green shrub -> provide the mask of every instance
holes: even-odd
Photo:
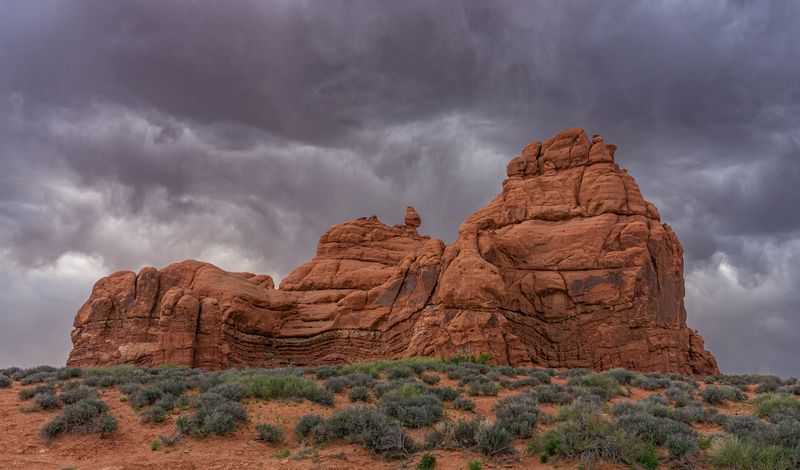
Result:
[[[768,418],[776,409],[783,408],[800,410],[800,400],[797,399],[790,395],[783,395],[768,393],[762,394],[755,396],[752,401],[755,406],[755,411],[758,416],[762,418]]]
[[[795,468],[792,463],[784,454],[784,450],[779,446],[762,444],[752,440],[742,439],[737,436],[725,436],[714,441],[707,453],[710,462],[718,468],[741,470],[789,470]]]
[[[436,457],[426,452],[421,458],[420,462],[417,464],[416,469],[421,470],[434,470],[436,463]]]
[[[325,423],[326,437],[334,439],[340,438],[350,443],[356,443],[361,445],[371,452],[390,458],[396,458],[407,457],[414,449],[414,444],[410,437],[396,424],[391,421],[387,416],[365,407],[354,407],[336,411]]]
[[[447,386],[442,387],[429,387],[427,390],[428,393],[437,396],[440,400],[444,401],[449,402],[454,400],[460,396],[460,392],[454,388]]]
[[[613,397],[621,394],[621,390],[617,381],[612,375],[592,373],[589,374],[573,377],[568,380],[568,386],[574,389],[578,389],[582,388],[587,390],[591,393],[603,398],[607,400]]]
[[[237,379],[246,392],[246,396],[264,399],[304,399],[331,407],[334,403],[334,398],[331,392],[324,389],[315,382],[309,379],[292,375],[282,375],[261,374],[242,377]]]
[[[341,376],[333,376],[335,377],[330,377],[325,380],[325,388],[334,393],[340,393],[344,391],[348,387],[349,383],[348,378]]]
[[[476,437],[476,443],[479,450],[484,454],[488,456],[513,455],[515,450],[512,444],[512,437],[510,432],[503,426],[499,423],[495,423],[490,425],[482,425],[478,431]]]
[[[80,433],[103,432],[103,424],[109,422],[108,418],[101,418],[106,412],[108,408],[106,404],[101,401],[93,399],[85,399],[69,405],[68,405],[57,415],[43,427],[42,432],[43,437],[47,439],[52,439],[63,433]]]
[[[443,416],[442,402],[439,398],[433,395],[404,396],[395,392],[390,392],[379,399],[379,407],[380,411],[388,416],[399,420],[403,425],[414,428],[424,427],[440,420]]]
[[[539,412],[538,413],[537,402],[535,398],[529,395],[517,395],[500,399],[494,406],[494,411],[497,418],[497,423],[513,435],[519,437],[527,438],[532,436],[535,428]]]
[[[282,442],[284,438],[284,434],[283,430],[279,427],[271,425],[267,423],[261,423],[256,425],[256,429],[258,434],[258,439],[263,442],[276,443]]]
[[[684,423],[675,421],[668,418],[657,417],[643,412],[638,413],[623,415],[617,419],[616,423],[619,428],[624,430],[641,438],[647,442],[651,442],[657,445],[663,445],[671,435],[684,434],[695,435],[689,426]]]
[[[744,399],[745,397],[744,393],[739,389],[728,385],[722,385],[718,386],[714,385],[709,385],[700,391],[700,394],[703,400],[708,403],[714,405],[722,404],[725,400],[740,401]]]
[[[45,385],[39,385],[35,387],[29,388],[23,388],[18,392],[18,396],[20,400],[28,400],[32,398],[36,395],[43,394],[48,394],[52,395],[55,394],[55,389],[53,385],[47,384]]]
[[[440,377],[438,375],[429,373],[424,373],[420,375],[420,379],[426,384],[430,385],[434,385],[438,383],[440,381]]]
[[[66,404],[71,404],[84,399],[94,398],[98,398],[98,393],[94,388],[88,387],[79,386],[62,392],[59,397],[62,402]]]
[[[351,402],[356,402],[358,401],[365,402],[369,401],[369,396],[370,392],[369,388],[362,386],[357,386],[352,388],[348,396]]]
[[[314,414],[307,414],[300,418],[295,426],[295,437],[298,442],[301,442],[310,436],[314,436],[314,430],[318,429],[320,432],[324,426],[324,419],[318,415]],[[324,436],[318,432],[317,436],[325,438]]]
[[[8,377],[5,375],[0,375],[0,388],[7,388],[11,387],[13,383],[12,379]]]
[[[569,403],[573,400],[573,396],[563,386],[556,384],[549,384],[549,385],[536,386],[532,393],[540,403],[545,403],[558,404],[560,405]]]
[[[60,408],[62,405],[62,403],[56,395],[51,393],[39,393],[34,396],[33,399],[34,404],[38,409],[43,410],[51,410]]]
[[[475,402],[469,398],[463,397],[457,397],[453,402],[453,408],[461,410],[470,411],[475,408]]]
[[[668,450],[671,458],[675,459],[696,454],[699,450],[699,443],[697,437],[694,433],[678,433],[667,437],[665,442],[665,446]]]

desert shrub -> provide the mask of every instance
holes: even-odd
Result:
[[[258,440],[263,442],[274,443],[279,443],[283,441],[284,437],[284,432],[280,427],[271,425],[267,423],[260,423],[256,425],[256,430],[258,434]]]
[[[675,459],[693,455],[699,452],[699,442],[696,435],[693,433],[677,433],[679,434],[669,435],[665,442],[665,446],[669,452],[671,458]]]
[[[349,383],[348,378],[341,376],[335,376],[325,379],[325,388],[334,393],[340,393],[344,391],[348,387]]]
[[[392,366],[383,370],[387,378],[391,380],[396,379],[411,378],[414,374],[413,370],[407,366],[397,365],[399,366]]]
[[[460,396],[460,392],[452,387],[446,386],[444,387],[429,387],[426,392],[436,396],[441,400],[447,402],[453,401]]]
[[[432,455],[427,453],[422,456],[420,461],[415,468],[418,470],[434,470],[436,463],[436,458]]]
[[[592,372],[583,368],[573,368],[568,370],[558,371],[556,373],[557,376],[566,377],[566,378],[575,377],[592,374]]]
[[[478,448],[484,455],[491,456],[512,455],[516,452],[513,446],[512,437],[511,433],[503,426],[498,422],[493,424],[485,424],[481,425],[476,434],[476,444]]]
[[[593,468],[599,461],[606,461],[632,464],[636,462],[648,468],[656,468],[652,463],[655,448],[649,449],[636,441],[634,437],[601,416],[599,411],[582,410],[581,412],[572,414],[573,418],[540,435],[534,440],[531,450],[541,453],[541,461],[547,461],[550,457],[561,456],[579,460],[582,467]]]
[[[397,379],[386,382],[382,382],[375,385],[373,392],[378,399],[385,394],[391,392],[395,392],[403,395],[412,396],[418,396],[426,391],[426,387],[421,383],[406,379]]]
[[[4,375],[0,375],[0,388],[8,388],[12,386],[13,382],[11,378],[3,374]]]
[[[354,407],[336,411],[325,423],[326,437],[334,439],[344,439],[346,442],[360,444],[371,452],[391,458],[407,457],[414,449],[414,444],[410,437],[396,424],[391,421],[387,416],[365,407]]]
[[[168,413],[174,409],[175,405],[175,399],[170,395],[165,395],[150,407],[140,413],[140,419],[142,423],[160,423],[164,422]]]
[[[520,388],[527,387],[534,387],[542,383],[536,378],[532,377],[522,379],[516,380],[503,382],[504,387],[512,390],[516,390]]]
[[[86,399],[66,406],[62,411],[43,427],[41,432],[43,437],[47,439],[52,439],[64,433],[83,433],[100,432],[106,434],[116,430],[116,422],[112,416],[106,414],[108,408],[106,404],[101,401],[94,399]]]
[[[667,388],[671,382],[668,378],[655,374],[643,375],[645,374],[639,374],[630,381],[630,385],[646,390],[655,390]]]
[[[304,399],[331,407],[335,401],[331,392],[322,388],[315,382],[309,379],[293,375],[256,374],[237,378],[246,392],[246,396],[264,399]]]
[[[221,383],[210,388],[206,391],[219,395],[228,400],[235,401],[240,401],[247,395],[247,391],[241,383],[233,382],[229,382],[225,383]]]
[[[416,396],[404,396],[395,392],[391,392],[381,397],[379,403],[379,407],[380,411],[388,416],[399,420],[403,425],[414,428],[427,426],[440,420],[443,416],[442,402],[437,396],[427,394]]]
[[[62,405],[62,403],[56,395],[52,393],[39,393],[34,396],[32,400],[37,409],[44,410],[51,410],[60,408]]]
[[[301,417],[295,425],[295,437],[298,442],[301,442],[308,437],[313,435],[315,429],[321,430],[321,427],[324,427],[324,419],[318,415],[314,414],[308,414]],[[322,436],[318,432],[317,435]]]
[[[789,470],[795,468],[790,459],[785,456],[785,451],[780,446],[770,445],[766,446],[753,440],[743,439],[737,436],[725,436],[714,441],[707,453],[709,461],[714,465],[721,468],[740,470]]]
[[[438,375],[429,373],[424,373],[420,375],[420,379],[426,384],[430,385],[434,385],[438,383],[440,381],[440,377]]]
[[[460,410],[470,411],[475,408],[475,402],[469,398],[463,397],[457,397],[453,402],[453,407]]]
[[[64,391],[60,393],[59,397],[62,402],[66,404],[71,404],[84,399],[94,398],[98,398],[98,392],[93,388],[80,386]]]
[[[154,386],[147,386],[138,388],[128,395],[128,402],[132,407],[136,409],[153,404],[162,398],[164,394],[161,389]]]
[[[528,395],[517,395],[500,399],[494,406],[494,410],[498,424],[515,436],[527,438],[532,436],[535,428],[538,416],[537,400],[533,397]]]
[[[31,388],[26,388],[22,389],[18,392],[18,396],[20,400],[28,400],[39,394],[48,394],[52,395],[55,394],[55,386],[48,384],[43,385],[39,385]]]
[[[728,416],[722,415],[723,419],[720,420],[720,425],[729,433],[742,437],[748,436],[757,433],[764,432],[766,427],[757,417],[750,415],[734,415]]]
[[[800,409],[800,401],[792,396],[788,395],[782,395],[778,394],[766,393],[755,396],[752,401],[755,406],[755,411],[758,416],[762,418],[766,418],[772,414],[777,408]]]
[[[339,367],[331,366],[321,366],[316,369],[315,375],[317,379],[322,380],[327,379],[331,377],[340,376],[341,374]]]
[[[497,396],[499,390],[499,386],[493,382],[479,381],[473,381],[468,383],[468,388],[467,393],[472,396]]]
[[[584,389],[606,400],[621,394],[621,390],[617,381],[613,376],[604,374],[591,373],[573,377],[568,380],[568,386],[574,389]]]
[[[549,384],[549,385],[536,386],[532,393],[540,403],[565,404],[569,403],[573,400],[573,396],[563,386],[556,384]]]
[[[232,433],[240,423],[246,421],[248,416],[246,410],[240,403],[226,399],[220,395],[210,392],[206,392],[197,397],[196,404],[196,411],[192,414],[178,418],[176,423],[178,431],[182,434],[189,434],[199,437],[204,437],[210,434],[225,435]]]
[[[369,396],[370,392],[369,388],[362,386],[357,386],[352,388],[348,396],[351,402],[356,402],[358,401],[365,402],[369,401]]]
[[[710,404],[715,405],[724,403],[725,400],[740,401],[744,399],[745,397],[744,393],[739,389],[728,385],[722,385],[718,386],[714,385],[709,385],[700,391],[700,395],[704,401]]]
[[[684,423],[672,420],[673,419],[659,417],[644,413],[636,413],[621,416],[617,419],[616,423],[618,427],[647,441],[662,446],[671,435],[682,434],[694,434],[690,427]]]
[[[710,423],[718,413],[718,410],[712,406],[704,406],[696,401],[692,401],[687,404],[671,410],[669,417],[677,421],[680,421],[688,424],[695,423]]]
[[[609,376],[615,379],[618,384],[625,385],[629,385],[633,379],[637,377],[638,373],[622,368],[615,368],[603,372],[602,374]]]
[[[374,385],[374,380],[372,376],[368,374],[360,373],[354,373],[345,376],[350,387],[365,387],[370,388]]]

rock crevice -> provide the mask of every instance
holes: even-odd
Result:
[[[501,193],[460,225],[458,239],[450,245],[417,232],[423,220],[413,207],[407,207],[403,225],[386,226],[373,215],[333,226],[322,235],[314,259],[290,272],[277,290],[270,276],[227,272],[207,263],[189,260],[160,269],[144,268],[138,273],[120,271],[98,281],[74,320],[70,366],[129,364],[148,366],[170,363],[210,369],[334,363],[424,355],[490,354],[500,364],[594,368],[624,367],[637,370],[705,374],[718,372],[714,357],[704,349],[701,336],[687,326],[684,304],[683,250],[671,227],[661,223],[657,208],[643,199],[634,179],[614,162],[616,148],[594,135],[590,140],[582,129],[568,129],[543,142],[535,141],[509,162]]]

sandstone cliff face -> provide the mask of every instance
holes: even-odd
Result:
[[[130,363],[144,366],[171,363],[207,368],[318,364],[413,356],[491,353],[497,363],[602,369],[620,366],[637,370],[704,374],[718,372],[714,357],[704,350],[702,338],[685,324],[682,246],[668,225],[661,224],[656,207],[645,201],[632,177],[614,163],[615,148],[596,136],[590,140],[582,129],[568,129],[542,143],[534,141],[509,163],[501,194],[465,221],[453,245],[417,233],[422,218],[409,206],[404,225],[388,227],[373,216],[333,226],[322,236],[315,257],[288,275],[276,290],[270,276],[227,272],[206,263],[188,260],[165,268],[116,273],[100,280],[76,317],[72,337],[74,345],[68,364],[78,366]]]

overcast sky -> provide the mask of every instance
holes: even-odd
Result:
[[[2,1],[0,25],[0,366],[65,363],[72,320],[96,279],[112,271],[164,265],[187,258],[207,260],[229,270],[269,273],[279,279],[313,255],[318,237],[329,225],[372,213],[388,224],[401,223],[407,203],[422,215],[422,231],[451,243],[461,222],[499,192],[507,161],[533,140],[546,138],[565,127],[583,127],[620,146],[616,162],[628,169],[685,245],[688,323],[700,331],[724,372],[766,372],[800,376],[800,6],[799,2],[617,2],[295,1]]]

